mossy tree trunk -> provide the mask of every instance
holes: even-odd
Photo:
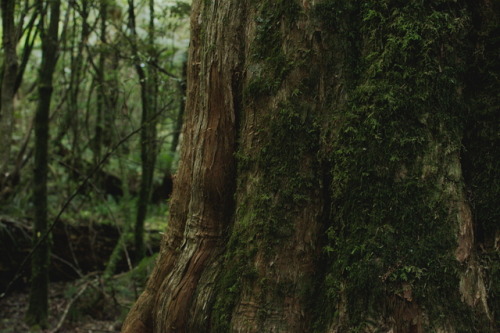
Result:
[[[35,147],[33,204],[34,204],[33,252],[31,270],[31,283],[28,310],[26,314],[26,319],[29,324],[43,327],[47,326],[48,310],[48,292],[50,249],[51,238],[48,231],[47,189],[48,157],[49,125],[49,114],[53,87],[52,83],[53,75],[57,61],[58,39],[58,30],[60,11],[60,0],[40,1],[37,5],[42,17],[39,26],[42,43],[42,61],[40,67],[38,86],[38,103],[35,115]]]
[[[175,179],[168,227],[158,261],[143,294],[132,308],[124,324],[122,332],[427,332],[494,332],[499,309],[498,198],[500,194],[499,144],[499,48],[499,12],[498,3],[448,0],[426,2],[366,1],[210,1],[194,0],[192,10],[192,39],[189,53],[187,103],[179,169]]]

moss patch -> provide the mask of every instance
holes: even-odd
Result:
[[[318,331],[324,330],[325,325],[343,316],[341,325],[347,331],[359,331],[370,325],[369,319],[384,318],[386,307],[379,301],[390,295],[401,295],[403,286],[410,286],[413,299],[428,312],[431,329],[452,322],[457,329],[467,331],[476,330],[480,320],[473,320],[475,314],[462,304],[457,288],[461,268],[452,254],[456,247],[456,212],[450,210],[455,199],[447,193],[446,184],[452,184],[449,166],[460,149],[467,111],[462,91],[470,50],[470,19],[464,4],[456,1],[440,1],[427,4],[416,2],[366,1],[356,6],[347,1],[325,1],[317,9],[317,16],[324,28],[342,30],[345,24],[360,23],[350,29],[361,37],[356,45],[348,34],[330,48],[342,53],[359,46],[359,52],[344,55],[355,75],[343,76],[348,98],[345,104],[332,103],[330,114],[338,128],[334,133],[328,132],[332,152],[326,162],[331,165],[332,210],[328,230],[328,244],[324,247],[329,265],[324,284],[326,298],[319,302],[317,324]],[[442,299],[450,300],[444,306]],[[449,313],[457,313],[452,319]]]
[[[295,103],[283,103],[261,120],[269,126],[258,134],[264,143],[259,152],[254,155],[247,155],[240,151],[238,155],[239,165],[239,173],[246,176],[241,177],[238,191],[245,199],[240,204],[226,254],[225,268],[220,279],[221,297],[216,301],[213,319],[217,331],[229,330],[230,317],[236,301],[241,293],[242,285],[252,285],[258,275],[253,265],[254,259],[258,249],[263,250],[269,257],[277,253],[275,248],[294,233],[294,218],[309,201],[317,176],[306,171],[310,167],[304,167],[305,163],[314,163],[310,158],[311,151],[317,151],[318,134],[317,127],[307,115],[307,107],[296,100]],[[258,281],[263,291],[259,297],[265,298],[266,281]],[[259,170],[257,174],[252,171]]]
[[[488,323],[461,301],[458,288],[460,276],[464,269],[455,258],[454,252],[457,246],[456,188],[462,185],[456,162],[464,143],[464,135],[471,120],[471,103],[465,92],[474,47],[470,9],[464,1],[411,2],[330,0],[320,2],[312,12],[312,20],[318,24],[314,37],[322,46],[303,57],[317,57],[321,63],[311,66],[309,74],[315,74],[285,92],[284,82],[304,66],[296,52],[285,51],[284,28],[296,20],[298,10],[284,1],[263,1],[258,9],[256,37],[249,69],[250,81],[245,91],[244,104],[267,110],[265,116],[257,112],[255,140],[259,150],[243,146],[238,153],[238,209],[225,256],[224,268],[218,281],[218,295],[212,315],[212,331],[229,331],[233,309],[240,296],[254,290],[243,290],[244,286],[262,286],[261,304],[265,304],[265,287],[270,281],[255,281],[259,275],[254,265],[255,255],[263,250],[271,256],[293,233],[293,217],[308,204],[314,189],[325,183],[329,207],[325,207],[324,227],[326,231],[323,257],[317,262],[325,271],[318,271],[314,287],[307,287],[304,293],[319,296],[310,302],[315,310],[315,329],[320,333],[335,322],[345,332],[361,331],[390,317],[387,299],[397,297],[417,303],[427,315],[429,331],[451,324],[458,331],[489,331]],[[479,195],[477,214],[485,217],[484,230],[496,232],[497,211],[492,201],[497,196]],[[471,180],[481,189],[499,174],[496,158],[485,157],[481,160],[488,165],[486,173]],[[498,294],[493,278],[499,275],[495,254],[484,255],[494,302]],[[495,128],[488,125],[484,141],[472,139],[484,156],[494,148],[485,142],[496,135]],[[483,102],[478,105],[488,105],[490,112],[485,123],[494,123],[491,117],[498,108],[498,100]],[[326,95],[319,103],[318,75],[326,82]],[[268,315],[264,306],[261,314],[264,319]],[[285,282],[280,290],[288,290]]]
[[[256,34],[254,42],[252,44],[251,59],[254,64],[250,71],[253,72],[253,77],[245,90],[245,96],[247,101],[258,96],[267,96],[276,92],[289,72],[293,65],[284,51],[283,31],[288,30],[296,20],[298,16],[300,8],[296,1],[284,0],[276,1],[261,1],[257,9],[256,24]]]

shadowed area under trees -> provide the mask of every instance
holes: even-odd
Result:
[[[500,86],[500,7],[498,1],[354,1],[328,0],[306,1],[265,0],[253,1],[194,1],[192,5],[186,110],[179,168],[175,178],[168,225],[159,255],[145,290],[126,317],[122,333],[180,332],[497,332],[499,310],[499,194]]]

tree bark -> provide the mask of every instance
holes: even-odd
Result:
[[[52,82],[53,75],[57,61],[58,37],[58,30],[60,11],[60,0],[52,0],[48,5],[50,15],[48,26],[45,28],[46,9],[43,7],[47,4],[41,0],[38,5],[42,18],[40,22],[40,34],[42,41],[42,61],[39,74],[39,99],[35,117],[35,150],[34,173],[34,192],[33,196],[34,214],[33,243],[36,249],[32,257],[31,286],[29,300],[29,306],[26,316],[26,321],[31,325],[38,325],[44,328],[47,324],[48,312],[48,291],[49,273],[50,247],[51,237],[45,237],[45,233],[49,232],[47,222],[47,184],[48,162],[49,116],[51,97],[53,89]],[[40,245],[36,248],[40,241]]]
[[[102,149],[105,133],[104,129],[105,125],[104,121],[105,117],[104,115],[106,107],[106,96],[105,91],[106,83],[105,76],[107,52],[104,48],[107,43],[107,24],[108,0],[100,0],[99,6],[100,16],[100,40],[103,46],[103,48],[99,54],[99,58],[97,74],[97,81],[99,84],[100,88],[97,92],[96,119],[94,143],[94,162],[96,165],[100,162],[102,155]]]
[[[78,170],[82,168],[80,156],[81,155],[80,142],[80,133],[79,120],[81,107],[79,102],[80,98],[82,75],[85,70],[85,63],[84,52],[91,30],[88,22],[89,10],[89,4],[86,0],[80,4],[72,4],[68,9],[68,16],[73,15],[73,26],[71,30],[69,39],[70,60],[69,67],[71,68],[68,87],[68,99],[67,108],[62,117],[54,143],[62,148],[63,145],[62,140],[66,137],[71,144],[71,148],[69,152],[69,156],[64,156],[67,158],[68,164],[73,170]],[[81,28],[77,23],[77,14],[81,19]],[[81,29],[79,38],[76,36],[79,28]],[[102,91],[102,88],[97,91]]]
[[[498,193],[499,164],[489,159],[486,176],[470,177],[471,169],[463,161],[480,157],[467,150],[488,140],[498,143],[498,77],[488,74],[499,68],[499,45],[494,36],[500,31],[498,6],[489,2],[447,1],[424,3],[385,1],[238,1],[201,1],[193,1],[191,21],[192,39],[189,52],[187,101],[180,162],[171,201],[169,224],[155,268],[144,291],[128,315],[121,332],[417,332],[496,331],[499,264],[483,264],[498,261],[498,210],[489,195],[481,196],[481,207],[478,211],[469,193]],[[482,217],[481,228],[494,235],[486,242],[477,238],[478,214]],[[476,85],[481,78],[487,78],[480,97]],[[475,127],[485,130],[480,139],[472,134]],[[483,154],[498,156],[490,144]]]
[[[16,48],[17,44],[17,38],[16,29],[14,21],[15,0],[2,0],[1,4],[2,20],[2,41],[4,54],[3,73],[1,84],[0,124],[0,141],[2,142],[0,150],[0,185],[3,185],[2,181],[4,174],[7,170],[10,159],[12,133],[14,125],[13,119],[14,109],[14,91],[16,78],[18,70],[18,64]]]
[[[132,54],[141,89],[141,108],[142,106],[141,121],[140,143],[141,151],[141,179],[134,232],[135,256],[135,262],[137,263],[143,258],[145,253],[144,238],[144,225],[147,214],[148,205],[150,200],[153,182],[157,150],[157,139],[156,126],[157,122],[156,107],[157,82],[156,77],[156,71],[151,65],[146,72],[143,68],[146,62],[141,59],[139,51],[138,40],[138,36],[136,30],[134,0],[128,0],[129,6],[129,25],[131,32],[131,42]],[[150,23],[148,37],[149,48],[154,49],[154,3],[149,1],[150,17]],[[154,63],[155,58],[154,51],[151,50],[148,55]]]
[[[170,148],[170,152],[174,155],[176,153],[178,146],[184,118],[185,103],[186,97],[186,89],[187,63],[187,59],[183,61],[181,79],[178,85],[180,98],[179,105],[179,110],[176,116],[175,125],[171,144]],[[168,173],[172,172],[168,169]]]
[[[26,14],[29,10],[29,2],[25,2],[25,7],[21,16],[21,19],[18,25],[18,41],[24,36],[26,35],[23,50],[21,56],[19,67],[15,83],[14,89],[14,93],[16,93],[20,87],[23,80],[24,74],[28,64],[29,59],[39,32],[36,24],[39,13],[38,10],[34,9],[29,21],[25,27],[23,26],[24,18]],[[23,33],[24,30],[27,33]]]

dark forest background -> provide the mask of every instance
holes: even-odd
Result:
[[[2,50],[0,54],[1,103],[0,108],[0,318],[0,332],[17,332],[32,327],[62,330],[66,324],[85,319],[108,321],[108,325],[125,314],[143,284],[166,224],[169,198],[172,188],[172,176],[177,164],[177,152],[184,105],[186,52],[189,41],[189,21],[190,1],[118,0],[1,0]]]

